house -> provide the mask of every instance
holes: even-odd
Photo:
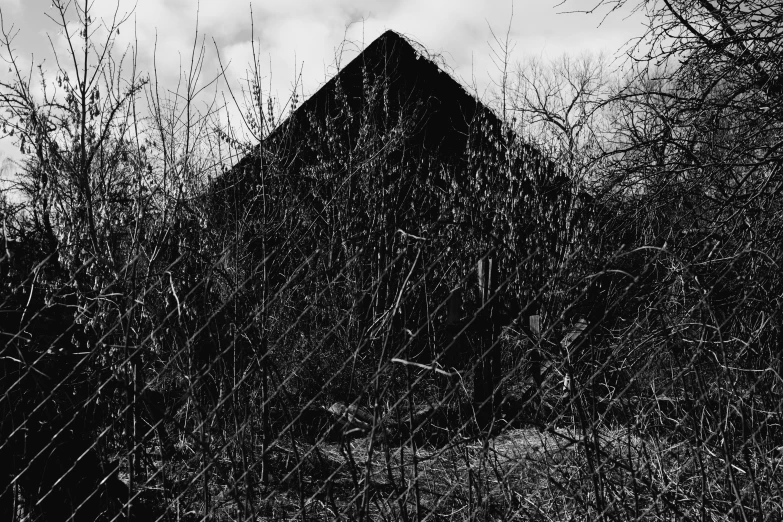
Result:
[[[394,31],[387,31],[342,69],[212,187],[212,224],[236,239],[238,267],[264,266],[263,272],[242,274],[245,281],[262,278],[266,296],[299,283],[287,297],[297,310],[316,308],[307,326],[322,346],[367,347],[394,336],[392,355],[447,368],[488,354],[495,375],[500,356],[493,351],[500,323],[510,321],[508,302],[525,300],[546,273],[542,268],[563,245],[556,232],[573,208],[572,188],[555,164],[534,147],[522,142],[500,119],[410,41]],[[456,343],[457,332],[472,338],[470,343]],[[472,345],[449,351],[445,347],[459,344]]]

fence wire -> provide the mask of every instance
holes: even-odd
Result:
[[[328,94],[329,115],[310,102],[256,147],[243,149],[244,159],[203,184],[194,160],[173,161],[162,148],[157,160],[140,147],[120,169],[121,179],[101,184],[98,166],[85,174],[103,199],[89,217],[67,178],[60,180],[62,210],[46,208],[58,222],[42,222],[54,236],[3,233],[0,302],[0,521],[521,520],[781,520],[783,507],[779,467],[783,458],[781,351],[779,164],[765,158],[752,165],[703,162],[698,172],[644,157],[644,140],[621,161],[598,166],[623,170],[627,186],[594,178],[594,186],[523,141],[462,89],[438,107],[418,91],[394,98],[398,85],[376,71],[362,69],[361,84]],[[423,71],[411,89],[454,90],[438,69],[407,47],[396,47]],[[751,191],[698,188],[729,173],[756,187]],[[34,221],[41,200],[33,199],[28,215]],[[194,181],[170,187],[173,174]],[[381,59],[384,76],[394,67]]]
[[[751,309],[752,294],[743,295],[726,317],[711,307],[711,298],[665,248],[617,252],[616,256],[643,256],[646,267],[669,267],[655,287],[639,291],[620,270],[588,274],[593,280],[603,277],[601,313],[596,315],[595,291],[585,309],[585,278],[557,273],[527,302],[509,304],[508,294],[520,271],[493,268],[500,256],[490,250],[468,263],[451,245],[398,230],[391,234],[394,256],[383,266],[373,266],[368,242],[332,271],[322,251],[302,252],[300,263],[277,284],[248,287],[269,280],[270,253],[252,269],[227,266],[227,252],[216,255],[231,278],[217,283],[209,274],[187,286],[177,279],[178,259],[130,303],[120,295],[80,296],[75,277],[57,289],[40,282],[35,271],[7,290],[3,310],[2,381],[2,511],[4,520],[529,520],[773,519],[780,515],[780,377],[762,351],[780,335],[774,318]],[[113,300],[117,313],[98,326],[101,300]],[[566,283],[572,301],[549,307]],[[450,275],[444,270],[456,263],[465,269]]]

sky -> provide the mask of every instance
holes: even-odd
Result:
[[[173,90],[189,62],[195,40],[206,47],[201,81],[204,85],[217,76],[220,62],[228,66],[225,79],[236,89],[246,77],[253,56],[251,42],[255,41],[262,68],[265,91],[278,100],[287,100],[298,76],[300,97],[310,95],[336,73],[335,62],[346,63],[382,32],[390,28],[422,44],[457,79],[483,97],[492,95],[492,78],[498,77],[490,45],[494,34],[505,40],[507,32],[513,47],[511,62],[527,57],[554,58],[560,55],[605,52],[611,57],[621,56],[627,43],[644,32],[644,16],[628,7],[606,16],[605,7],[590,14],[576,11],[591,9],[598,0],[433,0],[135,0],[94,0],[91,11],[95,18],[110,21],[115,11],[126,18],[115,46],[119,51],[130,45],[137,46],[139,69],[151,72],[156,62],[160,86]],[[58,46],[66,41],[49,17],[56,14],[50,0],[0,0],[4,29],[19,30],[13,46],[24,63],[43,63],[45,71],[55,69],[49,38]],[[17,154],[6,140],[0,140],[0,158],[14,158]],[[209,89],[225,92],[225,83],[210,85]],[[638,5],[642,0],[630,0],[630,5]]]

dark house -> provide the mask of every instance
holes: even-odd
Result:
[[[237,239],[237,257],[243,267],[264,266],[262,274],[244,274],[245,281],[262,280],[263,296],[277,295],[294,278],[298,289],[287,296],[300,309],[318,309],[307,319],[297,318],[328,351],[349,353],[357,346],[375,346],[376,341],[394,336],[393,348],[381,355],[405,357],[436,366],[453,367],[487,353],[499,363],[491,348],[502,324],[514,319],[508,310],[521,310],[545,274],[544,265],[565,246],[557,233],[571,211],[570,186],[554,164],[536,149],[519,141],[497,116],[404,37],[388,30],[339,72],[212,187],[212,223]]]

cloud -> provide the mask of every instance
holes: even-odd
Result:
[[[488,43],[492,38],[489,27],[500,37],[504,37],[510,20],[510,38],[516,42],[516,53],[557,55],[565,52],[616,46],[624,40],[622,35],[629,25],[616,16],[599,28],[600,17],[557,13],[554,2],[528,0],[514,4],[514,15],[511,19],[511,5],[507,0],[487,0],[483,2],[454,2],[450,0],[376,0],[354,1],[291,0],[255,3],[252,8],[253,33],[258,44],[256,49],[267,78],[272,77],[273,90],[281,94],[288,91],[302,65],[305,93],[311,93],[337,71],[333,66],[338,50],[346,51],[341,57],[343,64],[386,29],[393,29],[406,34],[443,59],[464,83],[476,81],[482,90],[490,83],[489,76],[496,73]],[[188,63],[195,35],[197,14],[200,35],[206,36],[207,55],[204,70],[217,70],[216,45],[223,57],[231,60],[230,79],[241,79],[248,63],[252,62],[250,7],[246,0],[201,0],[198,11],[191,0],[152,0],[139,3],[135,15],[136,33],[139,42],[141,63],[151,68],[154,43],[157,39],[157,72],[168,82],[176,82],[181,68]],[[343,37],[352,43],[341,48]],[[107,13],[110,3],[100,7]]]
[[[218,53],[224,65],[231,63],[226,75],[229,85],[240,89],[253,56],[251,42],[254,37],[265,90],[281,100],[288,98],[298,73],[302,72],[302,91],[309,96],[336,72],[335,61],[343,65],[387,29],[393,29],[410,37],[441,58],[441,63],[464,84],[475,87],[480,94],[491,95],[492,78],[499,75],[492,60],[490,27],[502,39],[510,28],[509,38],[516,43],[512,63],[527,55],[554,57],[561,54],[603,49],[612,52],[631,37],[642,33],[641,14],[626,18],[627,12],[614,13],[599,27],[601,15],[559,14],[556,0],[515,0],[512,20],[510,0],[485,0],[481,2],[455,2],[451,0],[308,0],[256,1],[251,6],[244,0],[142,0],[120,30],[115,49],[120,53],[130,46],[137,46],[138,70],[149,73],[157,72],[159,84],[163,91],[175,89],[186,77],[198,29],[197,51],[205,45],[201,83],[210,82],[219,72]],[[35,60],[51,54],[44,33],[49,32],[62,48],[62,36],[56,35],[57,27],[45,17],[46,3],[0,0],[6,24],[13,22],[21,30],[15,45],[24,56],[35,52]],[[109,0],[92,3],[95,16],[109,24],[118,4]],[[126,0],[120,0],[120,15],[127,14],[134,4]],[[48,69],[54,68],[49,57]]]
[[[21,5],[21,0],[0,0],[0,10],[4,11],[4,16],[7,9],[13,11],[18,10]]]

